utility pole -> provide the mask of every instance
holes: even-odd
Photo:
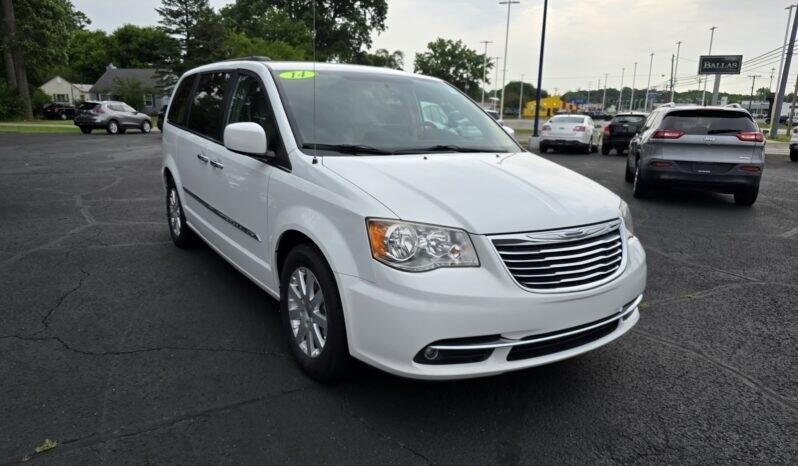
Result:
[[[521,3],[517,0],[505,0],[498,3],[501,5],[507,4],[507,15],[506,30],[504,52],[504,66],[502,76],[502,86],[501,88],[502,92],[499,111],[499,119],[503,118],[505,94],[506,79],[506,75],[508,59],[508,45],[509,35],[510,17],[511,5]]]
[[[768,92],[771,93],[772,91],[772,82],[774,77],[775,69],[776,68],[771,68],[770,81],[769,80]]]
[[[622,99],[623,91],[623,84],[624,80],[625,68],[622,68],[621,81],[619,95],[618,107],[615,112],[621,112],[622,110],[622,105],[623,97]]]
[[[785,94],[791,61],[794,50],[795,41],[798,30],[798,13],[792,23],[792,28],[786,54],[778,91],[775,102],[773,115],[771,119],[771,126],[770,137],[775,139],[778,135],[779,123],[781,113],[782,103]]]
[[[544,0],[543,19],[541,33],[541,41],[539,59],[539,64],[537,84],[536,95],[536,106],[533,129],[533,136],[535,137],[539,136],[538,128],[539,124],[539,119],[541,95],[543,61],[544,57],[544,51],[546,27],[547,10],[548,0]]]
[[[495,75],[496,76],[494,85],[498,85],[498,81],[499,63],[500,62],[502,57],[496,56],[497,57],[493,57],[495,61],[496,66]],[[498,92],[498,91],[495,87],[494,90],[494,97],[495,99]],[[495,101],[492,101],[492,107],[495,111]],[[501,115],[499,117],[501,120]]]
[[[680,55],[680,48],[683,41],[677,41],[677,50],[673,74],[674,78],[674,84],[671,90],[671,102],[674,102],[675,98],[675,84],[678,80],[678,67]]]
[[[751,110],[754,94],[754,92],[755,82],[757,78],[762,77],[759,75],[750,75],[747,77],[752,78],[752,84],[750,98],[748,108],[749,114]]]
[[[634,62],[633,80],[632,83],[631,94],[629,108],[630,113],[632,110],[634,98],[635,89],[636,77],[636,73],[638,62]]]
[[[606,103],[607,85],[608,73],[605,73],[604,82],[604,88],[602,100],[602,111],[606,111]]]
[[[670,87],[671,93],[670,102],[674,102],[674,64],[675,56],[676,55],[672,54],[671,58],[671,62],[670,83]]]
[[[590,103],[590,88],[591,84],[592,83],[588,82],[587,91],[587,97],[586,108],[589,107]]]
[[[779,74],[778,72],[779,83],[784,79],[782,75],[785,55],[785,50],[787,46],[791,23],[792,15],[792,10],[798,5],[790,5],[784,9],[788,10],[788,19],[785,31],[784,40],[784,44],[781,53],[780,57]],[[772,113],[775,108],[775,104],[771,108],[771,122],[776,116]],[[777,97],[778,97],[778,93],[774,98],[774,104]],[[783,96],[780,97],[783,99]]]
[[[650,53],[650,62],[648,78],[646,90],[644,108],[644,112],[647,112],[648,110],[649,93],[651,84],[651,79],[654,53]]]
[[[483,78],[481,106],[485,109],[485,89],[487,85],[486,78],[487,52],[488,48],[488,44],[492,43],[492,41],[488,41],[486,40],[479,43],[484,44],[483,67]]]
[[[523,118],[522,110],[523,106],[523,102],[524,80],[524,74],[521,74],[520,90],[519,101],[518,114],[518,118],[521,119]]]
[[[709,49],[708,55],[711,55],[714,36],[714,33],[717,28],[718,27],[712,26],[710,29],[711,33]],[[706,85],[707,85],[708,78],[705,78],[703,87],[701,105],[704,106],[705,104]],[[716,81],[718,78],[716,74],[716,76]]]

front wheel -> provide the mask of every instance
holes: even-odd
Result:
[[[140,129],[142,133],[146,134],[150,133],[151,129],[151,123],[148,121],[144,121],[142,124]]]
[[[322,381],[334,380],[346,375],[352,367],[352,360],[349,353],[343,313],[336,282],[329,266],[318,250],[308,244],[301,244],[290,251],[280,274],[280,302],[283,326],[287,338],[290,351],[298,364],[311,378]]]
[[[611,148],[610,147],[606,145],[602,145],[601,150],[601,154],[605,156],[609,155],[610,153]]]
[[[798,150],[791,150],[790,153],[790,160],[794,162],[798,162]]]
[[[758,196],[758,187],[756,188],[750,188],[742,191],[736,192],[734,194],[735,203],[739,205],[750,206],[754,204]]]
[[[169,226],[170,235],[174,244],[180,248],[186,248],[192,246],[196,241],[196,237],[193,231],[188,228],[182,206],[179,194],[174,182],[170,180],[167,188],[166,201],[167,218]]]
[[[633,178],[633,196],[636,198],[644,198],[649,194],[649,190],[647,185],[645,181],[643,180],[639,161],[636,165]]]
[[[83,134],[89,134],[92,132],[92,128],[90,127],[85,127],[81,126],[80,129]]]
[[[61,113],[60,115],[60,119],[62,120],[66,120],[68,119],[68,115],[67,117],[66,113]]]

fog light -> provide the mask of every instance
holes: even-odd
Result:
[[[430,349],[429,347],[424,349],[423,354],[425,359],[430,360],[434,360],[438,357],[439,353],[437,349],[431,348]]]

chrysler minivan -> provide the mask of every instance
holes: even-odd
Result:
[[[523,150],[499,124],[463,93],[439,79],[372,67],[244,59],[207,65],[187,72],[178,82],[168,108],[163,133],[163,176],[169,232],[177,247],[187,247],[199,238],[280,303],[283,329],[292,355],[307,374],[322,381],[345,375],[355,359],[400,376],[424,379],[449,379],[489,375],[555,362],[601,347],[629,331],[639,319],[638,308],[646,282],[646,258],[626,204],[619,197],[589,179]]]

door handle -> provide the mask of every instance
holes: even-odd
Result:
[[[219,169],[223,169],[224,167],[224,165],[220,162],[211,160],[210,162],[211,166],[212,166]]]
[[[201,154],[197,154],[197,156],[196,156],[200,161],[204,163],[208,163],[209,162],[209,158],[206,156]]]

